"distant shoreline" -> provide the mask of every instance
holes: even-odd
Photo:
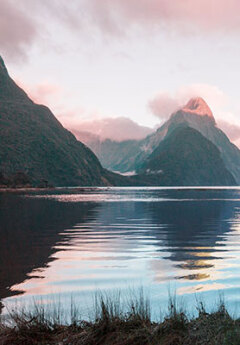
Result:
[[[3,192],[10,193],[21,192],[38,191],[45,191],[56,190],[56,188],[54,187],[48,187],[44,188],[36,187],[19,187],[14,188],[12,187],[8,187],[4,188],[0,187],[0,193],[5,193]]]
[[[239,190],[240,186],[59,186],[55,187],[0,187],[0,193],[6,193],[29,192],[37,192],[46,191],[73,190],[75,191],[79,189],[92,189],[107,190],[112,189],[119,190],[123,189],[134,190],[140,190],[138,189],[147,190],[195,190],[199,191],[214,190]]]

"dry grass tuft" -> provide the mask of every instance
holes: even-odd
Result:
[[[95,306],[95,318],[90,322],[80,320],[77,310],[74,306],[71,307],[72,313],[70,324],[63,323],[60,307],[50,317],[43,307],[36,307],[32,313],[22,311],[19,313],[10,313],[10,322],[0,324],[0,345],[33,345],[37,344],[46,345],[159,345],[240,345],[240,320],[234,320],[229,314],[223,302],[219,303],[218,309],[208,314],[202,302],[197,305],[198,315],[196,318],[189,319],[184,311],[176,307],[176,301],[170,298],[169,305],[169,311],[163,321],[158,323],[151,321],[150,305],[149,300],[145,298],[144,294],[140,292],[138,298],[133,298],[128,301],[128,309],[124,310],[120,294],[115,299],[103,294],[96,295]]]

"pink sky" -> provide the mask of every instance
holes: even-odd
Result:
[[[217,121],[235,143],[239,144],[240,110],[238,91],[240,51],[240,19],[239,14],[240,2],[236,0],[170,0],[74,0],[70,2],[63,0],[21,0],[1,0],[0,5],[0,39],[1,53],[11,74],[27,91],[35,101],[48,105],[64,125],[86,128],[91,128],[96,133],[103,132],[111,138],[122,139],[145,135],[146,127],[153,129],[164,121],[176,107],[183,105],[191,96],[201,96],[207,101],[212,110]],[[115,126],[120,126],[116,136]]]

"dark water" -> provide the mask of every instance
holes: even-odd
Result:
[[[90,305],[95,291],[99,289],[110,292],[120,289],[124,292],[140,286],[147,290],[155,310],[160,306],[165,308],[168,298],[169,290],[175,291],[189,310],[196,301],[196,296],[200,296],[211,307],[222,292],[231,311],[237,310],[240,303],[240,189],[176,189],[146,188],[142,189],[100,188],[81,189],[61,190],[47,193],[7,194],[0,194],[0,298],[4,305],[26,305],[33,300],[48,304],[60,297],[67,311],[72,299],[81,305]]]

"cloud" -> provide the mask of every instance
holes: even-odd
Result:
[[[219,112],[223,107],[225,107],[229,100],[226,94],[216,86],[208,84],[199,83],[195,83],[195,84],[186,85],[181,87],[177,90],[176,95],[177,99],[183,104],[185,104],[190,98],[197,97],[202,97],[209,105],[215,113]]]
[[[59,99],[65,98],[66,94],[62,88],[58,85],[47,82],[35,85],[28,85],[18,81],[15,82],[22,88],[35,103],[42,104],[49,106],[62,124],[67,128],[77,135],[78,132],[88,132],[96,135],[103,139],[112,139],[118,141],[133,139],[141,139],[145,137],[153,131],[151,128],[142,126],[130,119],[125,117],[104,117],[98,110],[87,110],[83,107],[79,107],[76,109],[66,110],[66,106],[59,104],[57,105]]]
[[[65,126],[74,132],[77,131],[85,132],[89,132],[99,136],[102,139],[110,139],[118,141],[133,139],[141,139],[145,137],[153,131],[153,129],[140,125],[133,121],[125,117],[109,118],[105,118],[97,119],[90,121],[82,121],[79,119],[77,124],[75,120],[73,124],[70,118],[68,121],[64,121]]]
[[[57,100],[61,97],[62,89],[59,85],[51,83],[47,81],[34,85],[30,85],[18,80],[15,80],[15,81],[19,87],[23,89],[27,94],[31,100],[38,104],[41,104],[46,105],[51,107],[55,102],[56,105]]]
[[[20,56],[26,56],[26,47],[32,44],[38,33],[34,23],[30,16],[26,14],[26,12],[21,10],[20,7],[16,1],[6,0],[0,0],[0,40],[1,52],[9,58],[13,60]]]
[[[41,45],[53,48],[57,43],[56,31],[60,30],[62,38],[64,31],[68,31],[77,38],[81,35],[81,42],[83,37],[87,37],[86,43],[97,38],[96,29],[102,36],[111,35],[123,36],[138,29],[157,34],[177,32],[181,34],[201,32],[207,34],[214,32],[238,32],[240,28],[240,21],[239,17],[240,5],[239,0],[182,0],[109,0],[73,0],[68,2],[64,0],[37,0],[33,1],[27,0],[0,0],[0,43],[2,52],[12,59],[26,55],[29,48],[36,40]],[[60,49],[65,49],[62,43]]]
[[[228,96],[221,90],[217,87],[213,85],[205,84],[189,84],[181,87],[172,94],[170,92],[164,91],[159,92],[158,94],[149,101],[148,106],[152,113],[162,121],[162,122],[168,119],[173,112],[182,107],[193,97],[202,97],[207,103],[210,107],[217,122],[218,127],[223,130],[230,140],[238,146],[240,146],[240,124],[237,124],[238,118],[235,114],[230,112],[226,110],[230,102]]]
[[[51,49],[64,50],[64,45],[62,41],[60,42],[61,47],[58,46],[56,32],[57,31],[61,30],[61,40],[63,37],[62,33],[68,29],[74,34],[79,35],[83,29],[82,25],[86,24],[81,15],[81,10],[80,6],[77,6],[79,0],[75,1],[68,5],[65,0],[32,0],[0,0],[0,40],[1,52],[7,59],[16,61],[20,58],[26,58],[31,47],[36,43],[42,52]]]
[[[224,131],[224,132],[231,140],[236,145],[240,147],[240,125],[234,124],[223,120],[219,120],[218,123],[218,127]]]
[[[168,119],[169,115],[173,113],[175,111],[182,105],[179,99],[178,99],[167,92],[159,92],[154,98],[150,100],[148,105],[152,113],[156,116],[162,120],[164,120]]]
[[[154,115],[162,120],[168,119],[171,114],[179,108],[185,105],[191,98],[196,97],[201,97],[208,103],[214,114],[219,114],[222,110],[222,108],[228,103],[228,98],[220,89],[215,86],[207,84],[189,84],[181,87],[172,94],[172,93],[165,91],[160,92],[154,97],[149,101],[148,105],[151,111]]]
[[[61,88],[57,85],[49,83],[43,83],[41,84],[36,85],[30,90],[28,90],[28,94],[31,99],[36,103],[41,104],[48,104],[48,103],[50,99],[51,98],[55,96],[59,96],[60,91],[61,93]]]
[[[87,1],[84,2],[96,25],[103,31],[114,34],[124,30],[123,28],[141,27],[142,28],[158,28],[165,30],[173,29],[182,32],[191,32],[194,30],[199,29],[208,33],[210,31],[235,31],[240,29],[240,23],[239,16],[240,4],[238,0],[230,0],[226,2],[226,0],[185,0],[181,1],[177,0],[111,0],[97,0]]]
[[[17,84],[27,93],[31,100],[38,104],[48,105],[55,115],[63,125],[74,133],[81,132],[88,132],[96,135],[103,139],[109,138],[118,141],[133,139],[142,139],[155,130],[146,126],[142,126],[130,119],[125,117],[106,117],[99,111],[95,109],[89,110],[83,107],[79,106],[77,108],[69,109],[61,102],[61,100],[69,97],[67,92],[57,84],[53,84],[47,81],[39,84],[33,85],[24,84],[20,81],[16,80]]]

